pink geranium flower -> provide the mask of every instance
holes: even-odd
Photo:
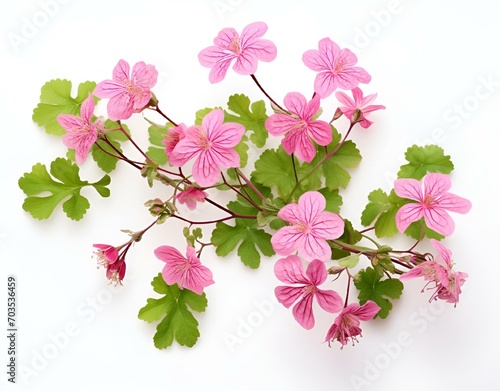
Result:
[[[367,119],[368,114],[376,110],[385,109],[385,106],[381,105],[370,105],[376,98],[378,94],[371,94],[363,98],[363,93],[360,88],[357,87],[351,90],[354,99],[351,99],[348,95],[341,91],[337,91],[335,95],[340,102],[346,106],[339,107],[339,108],[343,114],[353,122],[355,113],[358,109],[361,113],[361,117],[358,121],[363,128],[368,128],[373,122]]]
[[[191,210],[196,209],[197,202],[204,203],[207,196],[208,198],[208,194],[200,189],[195,187],[189,187],[189,188],[177,194],[175,197],[179,202],[180,204],[184,204]]]
[[[165,152],[168,157],[170,154],[181,139],[185,137],[186,130],[187,128],[185,124],[182,123],[177,126],[168,130],[167,134],[162,142],[165,144]]]
[[[276,47],[270,40],[260,39],[267,30],[267,25],[262,22],[257,22],[249,25],[244,28],[240,36],[233,28],[226,28],[222,29],[214,40],[215,46],[211,46],[201,51],[198,56],[201,65],[210,68],[209,80],[212,84],[223,80],[229,67],[233,60],[236,60],[233,67],[236,72],[243,75],[250,75],[256,73],[258,60],[269,62],[275,59],[277,52]]]
[[[245,132],[245,128],[241,125],[236,123],[223,123],[224,118],[224,114],[222,110],[216,109],[207,114],[203,119],[201,126],[191,126],[185,130],[185,136],[175,146],[168,156],[170,164],[180,167],[193,158],[196,158],[193,167],[192,173],[195,180],[199,185],[205,187],[214,185],[220,178],[222,168],[238,167],[240,163],[240,159],[238,154],[234,148],[240,141]]]
[[[451,251],[436,240],[432,239],[430,241],[433,247],[437,250],[438,254],[433,260],[425,261],[419,264],[412,269],[400,276],[400,281],[405,281],[422,276],[427,282],[426,287],[433,282],[435,291],[429,300],[438,298],[454,304],[458,303],[462,285],[464,284],[468,274],[463,272],[457,272],[453,270],[452,255]]]
[[[143,62],[139,62],[135,64],[130,75],[130,66],[126,61],[120,60],[113,70],[112,80],[105,80],[99,83],[94,90],[93,94],[101,98],[110,98],[107,106],[109,118],[116,121],[130,118],[134,112],[139,112],[149,103],[151,96],[151,89],[157,82],[158,73],[153,65],[147,65]]]
[[[312,309],[313,298],[316,297],[319,304],[325,311],[333,313],[340,311],[343,303],[338,293],[332,290],[322,290],[317,287],[327,280],[327,272],[325,264],[321,261],[317,260],[312,261],[308,266],[305,275],[301,259],[293,254],[276,262],[274,269],[275,275],[281,282],[292,284],[300,284],[297,286],[279,286],[275,288],[275,294],[279,302],[288,308],[297,301],[292,311],[294,317],[300,325],[306,329],[310,329],[314,326],[315,321]]]
[[[126,265],[124,257],[126,252],[124,250],[120,255],[119,250],[123,248],[123,246],[117,247],[105,244],[94,244],[93,247],[96,248],[95,254],[97,257],[98,268],[102,266],[106,267],[106,276],[111,283],[115,282],[115,285],[122,284],[122,281],[124,278],[126,270]]]
[[[325,212],[326,202],[324,196],[320,193],[316,191],[310,191],[303,194],[299,199],[297,204],[289,204],[283,207],[278,213],[278,217],[292,224],[291,226],[286,226],[282,228],[272,236],[271,243],[276,253],[280,255],[287,255],[292,254],[296,250],[300,256],[309,261],[316,259],[323,261],[330,259],[331,255],[331,249],[326,240],[339,238],[344,233],[344,221],[336,214],[329,212]]]
[[[316,149],[312,141],[313,140],[318,144],[324,146],[329,144],[332,140],[332,131],[328,122],[312,119],[319,109],[320,105],[320,99],[317,94],[310,102],[307,102],[305,97],[301,94],[297,92],[292,92],[287,94],[284,100],[285,106],[292,114],[273,114],[266,120],[265,127],[274,136],[286,134],[282,142],[284,150],[289,154],[295,153],[299,159],[308,162],[312,161],[316,153]]]
[[[360,320],[366,321],[370,320],[379,312],[380,308],[374,301],[368,301],[362,306],[356,303],[347,305],[336,318],[333,325],[329,329],[325,338],[325,342],[333,342],[337,339],[344,347],[348,342],[350,338],[353,343],[357,340],[357,336],[361,335]]]
[[[447,191],[451,188],[451,182],[448,175],[436,173],[426,174],[421,183],[415,179],[399,179],[395,181],[394,190],[398,196],[416,201],[416,203],[411,203],[403,205],[398,211],[396,215],[396,221],[399,232],[404,232],[412,222],[419,220],[423,217],[427,226],[440,234],[447,236],[452,234],[454,230],[454,223],[447,211],[457,212],[463,214],[467,213],[471,207],[471,202]]]
[[[332,92],[338,88],[346,90],[350,90],[358,86],[359,83],[369,83],[372,77],[362,68],[354,66],[357,62],[357,56],[347,48],[342,49],[334,42],[330,38],[325,38],[319,41],[318,50],[309,50],[304,53],[302,58],[305,65],[314,71],[319,72],[315,79],[314,88],[315,92],[322,98],[328,97]]]
[[[69,114],[62,114],[58,115],[57,120],[62,127],[67,131],[63,138],[64,145],[71,149],[75,149],[75,157],[77,164],[82,164],[86,159],[91,148],[101,134],[105,133],[104,122],[103,118],[98,118],[95,122],[91,123],[95,107],[93,98],[91,94],[82,102],[80,112],[80,117]]]
[[[170,246],[159,246],[154,252],[155,256],[162,261],[166,262],[162,272],[163,278],[168,285],[177,284],[180,289],[188,289],[200,295],[203,293],[204,288],[214,283],[211,271],[206,267],[202,265],[200,259],[196,256],[196,252],[194,248],[188,245],[187,249],[186,258],[176,249]]]

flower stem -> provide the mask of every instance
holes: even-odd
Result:
[[[167,115],[162,112],[158,105],[156,105],[154,111],[155,111],[161,115],[163,117],[169,122],[173,124],[174,126],[178,126],[178,124],[171,120]]]
[[[346,307],[348,303],[348,301],[350,290],[351,280],[351,276],[348,272],[348,277],[347,286],[346,295],[344,305],[344,307]]]
[[[234,218],[255,219],[256,219],[256,216],[244,215],[242,215],[233,213],[231,214],[233,215],[222,218],[213,220],[205,221],[192,221],[181,216],[177,215],[170,216],[179,219],[192,225],[203,225],[216,223],[226,221]]]
[[[271,98],[271,97],[265,90],[261,85],[253,73],[250,76],[259,88],[270,101],[273,104],[279,109],[284,112],[287,112],[287,110],[283,109],[278,103]]]
[[[249,179],[245,176],[243,172],[237,168],[235,169],[239,177],[243,179],[243,180],[252,190],[260,199],[264,201],[266,198],[262,194]]]
[[[119,126],[120,124],[120,129],[122,132],[133,145],[143,156],[146,160],[154,164],[156,164],[156,162],[155,162],[147,156],[144,152],[135,142],[132,138],[126,131],[123,127],[120,121],[118,121]]]
[[[299,183],[296,167],[294,154],[293,153],[289,156],[291,156],[292,163],[296,185],[300,184]]]

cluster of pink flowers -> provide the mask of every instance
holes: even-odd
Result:
[[[327,313],[337,314],[325,337],[325,342],[339,341],[342,347],[361,335],[360,321],[372,320],[381,309],[376,302],[368,301],[361,305],[343,300],[335,290],[320,288],[329,278],[326,263],[332,260],[332,242],[343,236],[346,224],[338,214],[327,211],[325,198],[319,191],[307,191],[281,208],[276,215],[287,224],[272,235],[271,244],[276,254],[282,257],[275,262],[274,271],[279,281],[288,285],[276,286],[275,293],[277,300],[289,309],[293,304],[292,315],[305,330],[314,327],[313,300]],[[373,104],[378,94],[365,95],[358,85],[370,83],[371,77],[363,68],[357,66],[357,57],[348,49],[342,49],[328,37],[319,41],[318,50],[308,50],[301,56],[305,66],[317,73],[313,86],[314,93],[309,101],[301,92],[288,92],[284,98],[284,109],[266,94],[274,104],[275,112],[265,121],[265,127],[271,136],[279,136],[284,151],[309,164],[315,157],[319,146],[325,147],[331,144],[333,132],[331,123],[343,115],[350,123],[349,131],[357,124],[366,129],[373,124],[368,118],[373,111],[385,109],[383,105]],[[172,200],[195,210],[200,202],[212,202],[206,190],[220,184],[224,170],[240,167],[240,157],[235,148],[242,140],[246,130],[242,124],[224,121],[224,110],[214,109],[205,115],[200,125],[173,124],[163,141],[170,166],[179,167],[179,175],[185,180],[176,189]],[[94,96],[108,99],[107,110],[110,120],[123,121],[148,108],[159,110],[152,89],[156,84],[158,73],[154,66],[139,62],[131,68],[126,61],[120,60],[112,72],[112,79],[100,82],[82,104],[80,115],[60,114],[57,121],[67,131],[62,141],[67,147],[75,150],[76,162],[82,165],[93,145],[108,132],[101,117],[94,120]],[[446,237],[454,232],[454,223],[448,212],[467,213],[471,207],[470,201],[448,192],[452,185],[448,175],[432,172],[419,181],[415,179],[397,179],[394,184],[395,194],[408,200],[397,212],[395,219],[398,230],[404,233],[412,223],[423,219],[427,227]],[[277,50],[273,42],[262,38],[268,29],[266,23],[258,22],[246,26],[240,34],[231,27],[221,30],[211,45],[197,55],[201,65],[210,68],[209,81],[214,84],[224,79],[230,66],[237,74],[254,76],[259,61],[269,62],[276,58]],[[414,261],[410,270],[401,275],[402,282],[421,276],[434,291],[430,299],[440,299],[457,304],[467,273],[454,271],[450,251],[436,240],[430,241],[438,253],[436,257]],[[165,283],[200,294],[214,282],[212,272],[201,261],[194,242],[188,242],[185,256],[172,246],[162,245],[155,250],[156,257],[165,263],[162,274]],[[106,267],[106,276],[110,281],[120,285],[126,272],[125,256],[134,239],[121,246],[95,244],[98,265]],[[334,94],[339,103],[332,121],[328,122],[318,119],[322,100]],[[180,169],[192,162],[191,174],[186,177]],[[157,198],[157,209],[162,212],[165,204]],[[350,91],[351,97],[341,90]]]

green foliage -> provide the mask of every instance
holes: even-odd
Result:
[[[236,94],[229,97],[227,104],[229,111],[225,111],[225,122],[235,122],[244,126],[247,130],[252,132],[250,139],[258,148],[262,148],[265,144],[268,134],[267,130],[265,128],[265,122],[267,119],[265,104],[263,100],[256,101],[250,104],[250,99],[246,96],[242,94]]]
[[[198,328],[198,322],[188,308],[197,312],[204,312],[208,304],[205,293],[199,295],[187,289],[181,289],[175,284],[170,286],[166,284],[162,277],[160,272],[153,280],[151,284],[155,292],[164,296],[158,299],[152,298],[147,299],[147,304],[139,310],[138,318],[150,323],[161,320],[156,329],[157,330],[153,338],[155,347],[159,349],[164,349],[172,345],[174,339],[181,345],[190,347],[194,346],[200,335]]]
[[[329,190],[327,187],[317,190],[324,196],[326,201],[326,205],[325,210],[334,213],[340,213],[340,209],[342,205],[343,201],[338,189],[333,190]]]
[[[58,114],[70,114],[80,116],[80,109],[83,102],[94,89],[96,85],[96,82],[87,81],[79,85],[76,98],[71,97],[72,82],[68,80],[55,79],[44,84],[41,89],[40,102],[34,110],[32,118],[39,126],[44,127],[47,134],[59,135],[63,135],[67,132],[61,127],[57,121]],[[100,99],[93,97],[95,103]]]
[[[344,231],[342,235],[337,240],[337,241],[348,244],[355,244],[359,242],[362,238],[361,233],[353,228],[352,223],[348,219],[344,219]],[[350,252],[342,249],[341,247],[330,241],[329,243],[332,250],[332,259],[339,259],[350,256],[351,254]]]
[[[163,165],[167,163],[167,156],[165,153],[165,145],[163,141],[168,132],[169,129],[173,127],[172,123],[168,123],[165,125],[161,125],[149,122],[151,124],[148,129],[149,139],[151,144],[146,153],[148,157],[159,165]]]
[[[253,269],[258,268],[260,264],[261,256],[258,250],[265,256],[270,256],[274,255],[274,251],[270,242],[272,236],[259,228],[257,219],[247,218],[236,218],[234,227],[222,222],[218,222],[211,236],[211,241],[216,247],[216,254],[220,256],[226,256],[234,250],[238,246],[237,253],[243,263]],[[233,201],[228,204],[228,209],[240,215],[257,216],[257,210],[249,204],[244,205],[241,201]]]
[[[357,274],[354,280],[354,284],[359,291],[358,297],[360,305],[364,304],[369,300],[373,301],[378,304],[381,308],[377,315],[381,318],[386,318],[393,307],[392,302],[388,299],[399,299],[402,293],[404,287],[402,282],[397,279],[391,279],[381,280],[381,276],[375,272],[374,268],[368,267]]]
[[[428,173],[439,173],[448,174],[455,168],[449,156],[444,154],[444,150],[436,145],[431,145],[421,146],[413,145],[412,147],[408,148],[405,154],[405,158],[409,163],[401,166],[400,170],[398,173],[398,178],[413,178],[419,180],[424,177]]]
[[[118,160],[116,157],[109,155],[111,154],[115,156],[119,154],[110,146],[105,142],[101,140],[96,141],[99,145],[94,144],[90,151],[93,158],[96,163],[104,172],[109,173],[113,171],[117,166]],[[107,119],[104,126],[111,131],[106,132],[106,137],[111,144],[118,150],[122,152],[121,144],[120,143],[128,140],[127,136],[119,129],[119,125],[117,122]],[[122,124],[122,126],[126,132],[130,135],[130,130],[126,125]]]
[[[354,254],[347,256],[338,260],[339,266],[344,267],[350,268],[354,268],[359,263],[360,255],[358,254]]]
[[[110,177],[107,175],[103,176],[98,182],[90,183],[87,181],[82,181],[79,176],[79,167],[68,159],[58,158],[50,164],[50,175],[45,165],[39,163],[34,165],[30,173],[26,173],[18,181],[19,186],[27,196],[23,204],[23,209],[28,212],[36,219],[48,219],[58,204],[64,201],[62,205],[63,210],[68,217],[73,220],[81,220],[90,206],[88,199],[79,194],[84,186],[92,186],[103,197],[108,197],[111,191],[106,187],[110,182]],[[50,196],[45,194],[50,192]]]
[[[389,195],[380,189],[378,189],[371,192],[368,197],[369,202],[362,213],[361,221],[364,226],[369,226],[375,219],[375,233],[377,237],[390,237],[395,235],[398,231],[396,224],[395,217],[397,212],[401,206],[409,202],[409,200],[404,199],[396,195],[393,189]]]

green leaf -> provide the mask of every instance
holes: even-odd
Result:
[[[250,99],[246,96],[242,94],[237,94],[230,96],[227,104],[229,111],[225,111],[225,122],[235,122],[244,126],[247,130],[252,132],[250,139],[258,148],[262,148],[265,144],[268,134],[267,130],[265,128],[265,122],[267,119],[265,104],[263,100],[257,101],[250,105]]]
[[[434,239],[441,240],[446,236],[440,234],[426,226],[424,221],[425,220],[421,219],[414,222],[406,229],[404,233],[412,238],[417,240],[421,240],[422,226],[424,231],[423,232],[424,236],[430,239]]]
[[[93,158],[96,163],[104,172],[109,173],[115,169],[119,160],[115,157],[109,154],[115,155],[115,156],[119,154],[110,146],[105,142],[99,139],[92,147],[90,151]],[[112,130],[119,128],[119,124],[117,122],[107,119],[104,126],[111,131],[106,132],[106,137],[114,147],[122,153],[121,143],[119,142],[128,141],[127,136],[120,130]],[[124,124],[121,125],[130,136],[130,129]]]
[[[293,169],[292,156],[288,155],[280,145],[277,150],[271,149],[264,151],[255,163],[255,169],[253,176],[258,183],[271,188],[276,186],[279,196],[288,199],[296,184],[295,175]],[[309,190],[315,190],[321,187],[321,174],[320,170],[316,170],[313,174],[310,173],[312,168],[311,164],[301,164],[295,157],[295,164],[297,172],[297,179],[301,181],[300,185],[293,195],[298,198],[300,195]]]
[[[369,300],[371,300],[378,304],[381,308],[377,315],[381,318],[386,318],[393,307],[392,302],[388,299],[399,299],[402,293],[404,286],[398,279],[388,279],[380,281],[381,277],[375,272],[373,268],[368,267],[357,274],[354,280],[354,284],[359,291],[358,297],[360,305],[364,304]]]
[[[211,241],[216,247],[216,254],[220,256],[226,256],[234,250],[238,246],[237,253],[243,263],[251,268],[255,269],[259,267],[261,258],[260,252],[266,256],[270,256],[274,255],[274,251],[270,242],[272,236],[259,228],[257,219],[236,218],[234,227],[222,222],[218,222],[212,233]],[[257,211],[254,207],[244,205],[237,201],[233,201],[228,204],[228,208],[232,211],[241,215],[257,215]]]
[[[138,318],[150,323],[161,320],[156,329],[157,330],[153,338],[155,347],[159,349],[163,349],[172,345],[174,338],[180,345],[191,347],[196,343],[200,335],[198,328],[198,322],[194,317],[188,307],[197,312],[204,312],[208,304],[205,293],[199,295],[187,289],[181,289],[175,284],[170,286],[165,283],[160,273],[151,281],[155,292],[165,295],[159,299],[151,298],[147,299],[147,304],[139,310]]]
[[[165,152],[165,145],[163,141],[168,133],[168,129],[173,128],[173,124],[169,123],[165,125],[160,125],[152,123],[151,122],[151,126],[148,128],[149,140],[151,144],[146,153],[147,156],[159,165],[163,165],[167,163],[167,156]]]
[[[360,255],[358,254],[355,254],[339,259],[338,262],[340,266],[349,268],[353,268],[359,263]]]
[[[359,242],[362,238],[361,233],[353,228],[352,223],[348,219],[344,219],[344,231],[342,235],[337,239],[344,243],[351,244],[355,244]],[[351,255],[350,251],[343,250],[341,247],[330,241],[329,243],[332,250],[332,259],[340,259]]]
[[[80,109],[83,102],[94,89],[96,85],[96,82],[87,81],[79,85],[77,97],[72,99],[71,95],[72,83],[68,80],[55,79],[48,82],[41,88],[40,102],[34,110],[32,118],[39,126],[44,127],[47,134],[59,135],[63,135],[67,132],[61,127],[57,121],[58,114],[70,114],[80,116]],[[94,102],[100,100],[94,96]]]
[[[339,193],[339,189],[331,190],[327,189],[329,188],[323,188],[318,190],[325,198],[326,202],[326,205],[325,210],[334,213],[340,213],[340,208],[343,202],[342,198]]]
[[[375,233],[377,237],[391,237],[398,233],[395,217],[397,212],[402,206],[411,201],[397,196],[393,189],[388,196],[382,189],[378,189],[371,192],[368,197],[369,202],[362,213],[361,220],[362,224],[366,226],[370,224],[375,220]]]
[[[405,158],[409,163],[401,166],[398,174],[398,178],[413,178],[419,180],[424,177],[428,173],[438,173],[449,174],[454,168],[449,155],[444,155],[444,150],[440,147],[436,145],[428,145],[421,147],[422,146],[413,145],[412,147],[408,148],[405,154]]]
[[[351,177],[348,170],[357,167],[361,161],[362,157],[354,142],[348,139],[336,152],[333,156],[323,162],[321,170],[315,170],[324,175],[326,187],[330,190],[333,190],[341,188],[346,188],[350,181]],[[327,150],[329,153],[335,150],[341,142],[341,136],[332,125],[332,142],[327,146]],[[326,156],[325,147],[317,146],[317,155],[309,165],[310,169],[323,160]]]
[[[106,175],[97,182],[93,183],[86,181],[82,181],[79,176],[79,167],[68,159],[58,158],[50,164],[50,175],[45,165],[39,163],[34,165],[30,173],[26,173],[18,181],[19,186],[27,196],[23,204],[23,209],[28,212],[36,219],[47,219],[52,213],[59,203],[65,201],[62,206],[63,210],[70,219],[77,220],[81,220],[90,206],[87,199],[80,194],[82,188],[88,186],[93,186],[100,195],[104,197],[108,197],[110,193],[106,187],[110,182],[110,178]]]

